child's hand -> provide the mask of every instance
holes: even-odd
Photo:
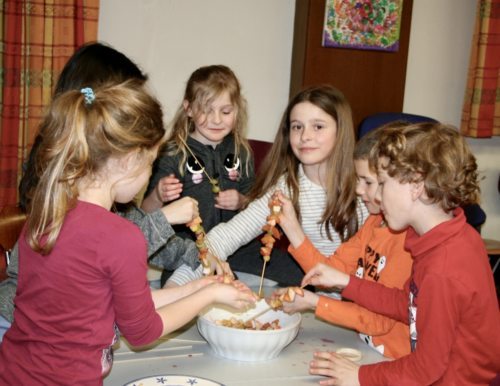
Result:
[[[234,308],[238,310],[242,310],[250,306],[255,303],[256,297],[254,293],[244,284],[240,282],[236,281],[230,284],[216,283],[206,288],[214,291],[214,302],[219,303],[225,304]]]
[[[220,277],[211,275],[212,276],[203,276],[202,278],[194,280],[184,285],[189,286],[191,286],[192,291],[191,289],[190,293],[195,292],[211,284],[217,283],[218,282],[222,282]]]
[[[167,176],[160,179],[157,185],[156,189],[156,193],[158,197],[161,202],[169,202],[179,198],[182,191],[183,186],[177,178],[172,174]]]
[[[195,218],[199,216],[198,203],[196,200],[190,197],[184,197],[165,206],[161,209],[165,216],[167,220],[170,224],[183,224],[187,223],[191,221]]]
[[[235,189],[228,189],[230,190],[220,191],[215,198],[215,207],[219,209],[232,210],[238,210],[242,207],[245,202],[245,196],[240,193]]]
[[[292,302],[283,301],[282,304],[283,304],[282,309],[285,313],[291,314],[308,310],[313,309],[316,307],[319,297],[319,296],[307,290],[303,290],[304,294],[303,296],[295,296]],[[280,296],[288,291],[288,288],[280,288],[273,292],[270,299],[278,299]]]
[[[345,288],[349,282],[350,276],[334,268],[328,266],[322,263],[319,263],[310,270],[304,277],[302,281],[302,286],[310,285],[330,288],[332,287]]]
[[[222,277],[229,278],[232,280],[234,279],[234,275],[230,267],[229,263],[220,259],[212,254],[213,253],[208,252],[207,254],[207,258],[210,264],[211,270],[211,272],[214,272]]]
[[[360,386],[360,384],[358,379],[359,365],[337,354],[330,352],[315,352],[313,361],[310,362],[309,373],[315,375],[321,375],[329,377],[329,379],[324,379],[319,382],[320,385]]]
[[[282,210],[279,216],[280,220],[279,224],[282,229],[286,235],[292,246],[296,248],[304,241],[305,235],[300,224],[291,200],[280,191],[278,189],[275,193],[282,204]]]
[[[241,291],[250,291],[255,301],[258,301],[259,299],[258,295],[249,288],[246,284],[239,280],[235,280],[231,283],[229,284],[233,285],[236,288]]]

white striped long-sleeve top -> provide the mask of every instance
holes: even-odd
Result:
[[[242,246],[246,244],[262,233],[262,229],[270,212],[268,205],[271,195],[279,188],[285,195],[290,196],[290,192],[287,188],[283,175],[274,188],[270,189],[266,194],[250,203],[246,208],[235,216],[228,222],[219,224],[210,230],[207,235],[208,243],[215,254],[224,260]],[[299,203],[301,215],[301,224],[305,234],[322,254],[328,256],[332,254],[341,243],[340,237],[335,231],[331,232],[333,240],[329,240],[321,220],[326,204],[326,193],[323,188],[308,179],[300,164],[298,173],[299,179]],[[201,266],[197,271],[193,271],[187,266],[182,266],[168,279],[180,285],[192,280],[201,277]],[[358,199],[357,211],[358,223],[362,224],[368,216],[368,212],[363,202]]]

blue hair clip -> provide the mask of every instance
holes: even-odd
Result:
[[[87,105],[91,105],[95,99],[95,95],[93,89],[89,87],[84,87],[86,88],[82,88],[80,91],[84,96],[85,104]]]

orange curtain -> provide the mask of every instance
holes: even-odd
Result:
[[[476,25],[473,38],[465,98],[462,114],[461,131],[463,135],[479,138],[484,138],[500,135],[500,0],[479,0],[478,4]]]
[[[0,207],[17,203],[17,189],[22,167],[36,134],[37,126],[43,114],[45,106],[50,102],[53,87],[62,68],[77,47],[86,42],[97,40],[99,0],[4,0],[0,9],[1,15],[0,43],[3,50],[0,56],[1,79],[0,98]]]

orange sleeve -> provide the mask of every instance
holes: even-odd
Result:
[[[315,247],[307,236],[298,248],[294,248],[291,244],[288,249],[289,252],[299,264],[306,273],[319,263],[329,264],[329,258],[320,253]]]
[[[364,251],[364,246],[367,235],[373,226],[372,222],[377,221],[377,216],[369,216],[366,222],[356,234],[347,241],[341,244],[332,256],[328,257],[319,252],[307,237],[304,240],[300,246],[296,248],[290,245],[288,249],[289,252],[299,264],[306,273],[318,263],[323,263],[348,274],[354,274],[356,270],[359,258],[362,258]]]
[[[317,305],[315,313],[319,317],[331,323],[352,329],[367,335],[375,336],[387,334],[394,326],[396,322],[395,320],[370,311],[352,302],[339,300],[320,295]]]

